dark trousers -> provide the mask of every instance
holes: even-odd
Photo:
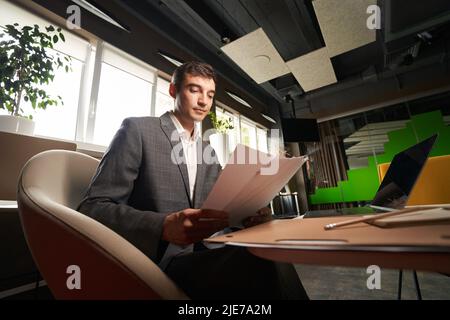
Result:
[[[309,299],[292,264],[274,262],[257,257],[248,252],[245,248],[227,246],[217,249],[199,251],[176,257],[170,263],[164,272],[192,299],[278,299]]]

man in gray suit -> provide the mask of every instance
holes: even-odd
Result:
[[[228,227],[228,213],[219,211],[199,209],[217,179],[221,169],[213,150],[208,144],[201,141],[199,125],[208,113],[212,105],[216,86],[216,74],[210,65],[197,62],[188,62],[175,70],[169,92],[175,101],[174,111],[166,113],[159,118],[149,117],[125,119],[100,163],[79,210],[106,225],[128,240],[155,262],[192,298],[306,298],[306,294],[292,266],[268,261],[253,256],[244,249],[224,247],[206,250],[200,241]],[[267,215],[262,211],[249,222],[253,225],[267,220]]]

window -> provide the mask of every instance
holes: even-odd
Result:
[[[241,143],[250,147],[254,149],[257,149],[257,141],[256,128],[253,124],[243,117],[241,117]]]
[[[55,80],[44,88],[50,95],[63,97],[64,105],[50,106],[45,110],[33,111],[30,104],[24,102],[23,106],[27,114],[32,114],[35,121],[35,134],[38,135],[75,141],[84,148],[101,149],[108,146],[124,118],[146,116],[160,116],[174,107],[174,100],[169,93],[170,82],[162,77],[157,76],[157,72],[153,67],[98,39],[87,41],[68,30],[64,30],[65,42],[58,42],[53,51],[72,58],[72,72],[67,73],[61,69],[55,71]],[[231,118],[234,128],[229,131],[229,152],[233,151],[238,142],[267,152],[267,130],[229,108],[218,102],[217,113],[218,117]],[[51,23],[23,9],[8,1],[0,0],[2,11],[0,18],[0,25],[19,23],[21,25],[31,25],[38,24],[42,30]],[[6,114],[5,110],[0,110],[0,114]]]
[[[35,123],[35,134],[38,135],[71,140],[75,139],[77,113],[80,86],[83,66],[83,62],[73,59],[72,62],[72,72],[66,73],[62,70],[57,70],[55,77],[54,82],[44,88],[51,96],[56,97],[60,95],[65,105],[52,106],[48,106],[46,110],[37,109],[33,116]],[[29,104],[28,109],[31,110],[31,105]]]
[[[158,76],[157,81],[157,88],[156,95],[155,110],[154,117],[158,117],[165,113],[165,112],[173,110],[174,106],[174,100],[169,94],[169,88],[170,82]]]
[[[228,132],[229,138],[230,153],[233,152],[237,144],[240,143],[267,153],[268,151],[268,132],[266,128],[261,127],[252,121],[238,114],[238,113],[229,111],[221,102],[217,102],[218,106],[216,108],[216,114],[218,118],[228,119],[232,118],[233,129]]]
[[[95,112],[95,120],[92,141],[87,141],[99,145],[108,145],[119,128],[123,120],[128,117],[150,116],[154,71],[142,63],[109,45],[105,44],[101,66],[101,72],[98,95]]]
[[[238,117],[235,116],[229,112],[223,109],[217,107],[216,110],[216,115],[218,119],[221,119],[226,120],[231,119],[232,121],[233,129],[228,130],[228,152],[231,153],[233,152],[236,146],[239,141],[237,133],[238,131],[239,125],[239,121]]]
[[[267,130],[261,129],[262,128],[257,128],[257,149],[263,152],[268,153],[268,143]]]
[[[89,46],[88,42],[65,30],[63,30],[66,41],[56,43],[54,50],[49,50],[49,54],[54,56],[58,53],[72,57],[72,72],[66,73],[63,69],[55,70],[55,80],[50,84],[42,87],[47,93],[53,97],[61,96],[65,105],[52,106],[48,106],[46,110],[37,109],[36,111],[33,110],[30,102],[26,102],[22,100],[21,104],[25,114],[31,114],[35,122],[35,134],[39,135],[71,140],[75,140],[75,134],[77,119],[77,112],[79,104],[80,88],[83,71]],[[51,23],[11,3],[4,0],[0,0],[0,5],[2,9],[2,13],[0,16],[0,25],[4,25],[18,23],[20,28],[25,25],[32,25],[37,24],[42,31]],[[0,110],[2,114],[8,114],[4,110]]]
[[[21,100],[21,107],[24,111],[24,115],[32,115],[35,122],[35,135],[51,137],[70,140],[74,140],[75,138],[79,93],[84,62],[72,58],[72,72],[67,73],[62,69],[55,71],[55,78],[52,84],[40,86],[52,97],[61,96],[64,104],[60,104],[56,106],[48,106],[46,110],[39,109],[33,110],[30,101]],[[8,112],[2,109],[0,114],[8,114]]]
[[[234,129],[230,130],[229,136],[230,134],[230,143],[231,151],[233,151],[235,147],[239,142],[241,137],[239,127],[240,129],[239,116],[230,112],[226,110],[224,110],[224,116],[232,119],[233,128]]]
[[[55,79],[50,85],[43,87],[51,96],[61,96],[64,102],[63,106],[50,106],[45,110],[33,111],[29,102],[23,104],[26,114],[32,114],[35,121],[35,134],[39,135],[64,139],[85,143],[107,146],[120,125],[124,118],[135,116],[151,116],[152,94],[155,78],[155,69],[139,60],[99,40],[91,44],[67,30],[63,30],[66,41],[57,43],[54,51],[72,57],[72,72],[67,73],[62,70],[55,71]],[[0,25],[18,23],[22,25],[31,25],[38,24],[42,29],[50,24],[55,25],[5,0],[0,0],[2,11],[0,18]],[[1,109],[2,114],[7,113]]]

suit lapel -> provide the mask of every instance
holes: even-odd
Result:
[[[181,147],[180,153],[182,158],[177,163],[184,185],[187,197],[191,207],[193,207],[193,204],[190,199],[190,195],[189,180],[186,162],[186,160],[182,146],[180,137],[172,120],[170,117],[169,112],[167,112],[160,117],[161,127],[163,131],[168,139],[173,150],[179,150],[179,147]]]

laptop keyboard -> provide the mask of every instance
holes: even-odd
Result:
[[[327,217],[332,216],[355,215],[360,215],[376,213],[378,211],[374,209],[369,207],[354,207],[352,208],[333,209],[321,210],[315,210],[307,211],[304,216],[304,218]]]

